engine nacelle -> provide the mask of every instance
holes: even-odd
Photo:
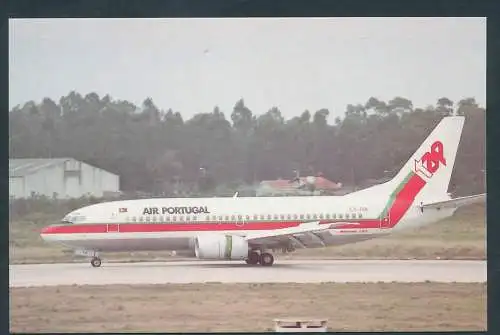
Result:
[[[195,256],[200,259],[229,260],[238,260],[247,259],[249,250],[248,242],[243,237],[232,235],[215,235],[201,236],[196,237],[195,242]]]

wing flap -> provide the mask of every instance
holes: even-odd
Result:
[[[422,205],[422,209],[431,208],[441,209],[442,208],[457,208],[461,206],[485,202],[486,198],[486,193],[481,194],[457,198],[443,201],[424,204]]]
[[[310,235],[317,239],[320,239],[315,233],[334,228],[337,226],[345,225],[345,222],[341,222],[329,224],[322,224],[318,221],[313,222],[307,222],[295,227],[291,227],[251,234],[246,236],[246,240],[251,244],[267,244],[269,245],[283,243],[291,240],[300,246],[304,247],[299,239],[300,235]],[[350,223],[351,226],[354,223]]]

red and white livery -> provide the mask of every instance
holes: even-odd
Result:
[[[393,179],[388,182],[342,196],[255,197],[211,198],[159,198],[108,202],[92,205],[71,212],[63,219],[61,224],[48,226],[40,234],[45,241],[60,243],[92,258],[91,263],[95,268],[101,265],[100,252],[171,250],[201,259],[222,260],[244,260],[249,264],[273,265],[274,257],[268,250],[323,247],[358,242],[389,234],[398,230],[433,223],[451,215],[461,205],[485,201],[485,194],[452,199],[447,192],[464,123],[464,117],[460,116],[444,117],[436,127]]]

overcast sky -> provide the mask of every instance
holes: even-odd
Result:
[[[261,114],[277,105],[286,119],[300,114],[306,109],[313,111],[328,107],[333,116],[342,115],[347,104],[365,103],[371,95],[387,101],[397,95],[411,99],[416,107],[424,107],[444,96],[456,101],[465,97],[473,97],[484,106],[486,98],[486,18],[347,18],[287,19],[79,19],[9,20],[10,106],[49,97],[57,101],[72,90],[85,94],[92,92],[140,104],[149,95],[159,108],[179,110],[186,119],[199,112],[211,112],[216,104],[229,116],[236,101],[243,97],[247,106],[256,114]]]

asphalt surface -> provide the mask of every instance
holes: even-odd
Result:
[[[486,282],[486,261],[458,261],[438,260],[434,261],[394,260],[279,260],[271,267],[249,266],[243,262],[207,261],[194,260],[178,262],[118,263],[103,262],[101,268],[94,268],[88,263],[11,265],[10,266],[10,287],[77,285],[145,284],[186,283],[205,283],[210,282],[233,283],[273,283],[370,282]]]

